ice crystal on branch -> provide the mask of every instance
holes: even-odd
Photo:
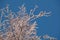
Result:
[[[36,21],[31,24],[30,25],[30,21],[35,20],[37,18],[44,16],[49,16],[50,12],[42,11],[37,15],[34,15],[34,13],[37,7],[38,9],[38,6],[35,6],[35,8],[30,10],[30,13],[28,14],[25,6],[23,5],[20,7],[18,8],[21,9],[17,12],[16,13],[11,11],[8,6],[7,4],[6,8],[0,9],[0,40],[40,40],[40,37],[38,36],[36,36],[36,25],[37,25]],[[46,36],[43,37],[46,38]],[[2,19],[5,18],[4,20]],[[2,22],[2,20],[3,20],[3,21]],[[2,28],[2,29],[1,30],[1,28]]]

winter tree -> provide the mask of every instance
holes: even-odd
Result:
[[[20,8],[19,6],[19,11],[17,12],[11,12],[13,11],[9,9],[8,5],[4,8],[0,9],[0,40],[41,40],[41,36],[37,36],[36,33],[37,35],[36,30],[37,27],[36,26],[37,24],[35,20],[32,24],[31,21],[32,21],[43,16],[44,16],[48,17],[50,14],[50,12],[42,11],[38,14],[36,15],[34,15],[35,10],[38,8],[37,4],[33,10],[32,8],[28,14],[26,8],[23,4]],[[45,35],[44,37],[43,35],[44,40],[46,38],[51,38],[51,37]],[[52,39],[55,40],[55,39],[56,38]],[[4,18],[5,18],[5,19],[4,20]],[[3,21],[2,22],[2,20],[3,20]]]

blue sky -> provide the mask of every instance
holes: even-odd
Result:
[[[38,5],[39,7],[35,12],[36,14],[40,12],[38,11],[47,11],[47,12],[51,11],[51,16],[47,17],[42,17],[38,19],[36,19],[37,23],[38,23],[38,27],[39,27],[37,30],[37,34],[38,36],[47,34],[54,37],[58,38],[58,40],[60,40],[59,36],[60,38],[60,17],[59,19],[60,15],[60,0],[0,0],[0,9],[5,7],[7,3],[8,4],[11,6],[9,6],[13,11],[17,11],[17,7],[23,5],[21,4],[25,4],[26,8],[27,8],[27,12],[29,12],[30,9],[34,8],[35,5]]]

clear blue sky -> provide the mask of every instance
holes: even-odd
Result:
[[[54,37],[58,38],[58,40],[60,40],[59,36],[60,38],[60,17],[59,19],[60,15],[60,0],[0,0],[0,9],[5,7],[7,3],[8,4],[9,4],[11,9],[14,11],[17,11],[17,7],[23,5],[21,4],[25,4],[25,6],[27,7],[27,11],[28,13],[31,8],[34,8],[35,5],[38,5],[39,7],[36,11],[35,13],[39,13],[39,11],[48,11],[46,12],[51,11],[51,16],[47,18],[48,17],[44,17],[37,19],[36,20],[38,24],[39,29],[38,27],[37,32],[38,37],[39,35],[43,35],[47,34]]]

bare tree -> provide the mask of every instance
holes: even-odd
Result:
[[[35,8],[30,10],[30,13],[29,14],[26,12],[26,9],[25,6],[23,5],[21,7],[19,7],[20,10],[18,12],[15,13],[15,12],[12,12],[9,8],[7,4],[6,8],[0,9],[0,14],[2,15],[0,16],[0,27],[3,27],[3,29],[2,30],[4,30],[4,32],[2,31],[4,33],[0,34],[0,35],[2,35],[2,37],[0,37],[0,40],[40,40],[40,37],[39,36],[36,36],[36,25],[37,25],[36,21],[31,24],[30,24],[31,22],[30,21],[35,20],[37,18],[44,16],[48,17],[49,16],[50,12],[42,11],[38,15],[34,15],[34,11],[36,10],[36,8],[38,8],[38,6],[36,5]],[[2,17],[7,18],[3,22],[1,22],[2,21]],[[5,15],[5,14],[8,14],[8,15]],[[7,25],[10,25],[7,27]],[[0,30],[1,31],[1,30]],[[1,32],[0,33],[1,33]]]

